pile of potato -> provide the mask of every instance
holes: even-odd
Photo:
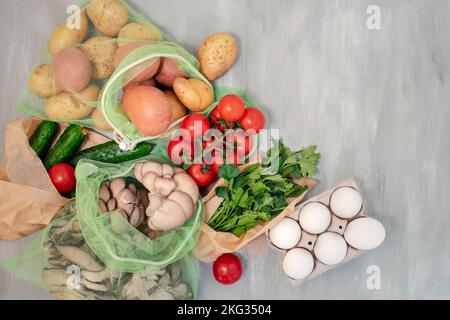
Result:
[[[48,42],[48,51],[51,56],[51,63],[38,65],[32,72],[29,78],[29,87],[34,94],[41,98],[46,99],[45,114],[50,120],[59,121],[81,120],[90,117],[95,128],[106,130],[112,129],[97,106],[100,90],[97,83],[108,79],[124,59],[134,50],[155,41],[163,40],[161,33],[150,25],[131,21],[127,7],[119,0],[92,0],[88,7],[81,11],[80,29],[70,29],[67,25],[66,21],[55,29]],[[162,57],[149,62],[145,67],[139,66],[127,73],[132,75],[123,89],[123,109],[140,133],[147,136],[161,135],[174,121],[184,117],[188,112],[202,112],[213,103],[214,93],[210,85],[199,79],[189,77],[187,73],[179,68],[176,61]],[[216,33],[204,41],[199,50],[198,55],[202,72],[208,80],[215,80],[224,74],[237,59],[237,46],[234,37],[226,33]],[[88,38],[88,34],[92,34],[92,27],[96,30],[98,35]]]

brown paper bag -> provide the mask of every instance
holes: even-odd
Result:
[[[219,180],[208,194],[203,197],[205,204],[205,223],[202,223],[199,241],[195,250],[195,254],[198,259],[204,262],[213,262],[221,255],[225,253],[234,252],[242,248],[252,241],[251,252],[263,253],[265,242],[265,238],[260,236],[277,224],[284,218],[289,215],[294,211],[296,205],[300,203],[304,198],[309,190],[313,188],[317,183],[313,180],[308,178],[304,178],[293,182],[303,185],[308,185],[309,189],[299,197],[288,200],[289,206],[275,218],[268,222],[262,223],[251,229],[241,236],[237,237],[231,233],[225,232],[218,232],[209,227],[206,222],[211,218],[223,200],[215,195],[215,188],[225,185],[223,179]],[[240,167],[241,171],[251,164],[248,164]]]
[[[29,145],[29,139],[41,121],[33,118],[27,120],[15,120],[7,125],[5,133],[5,140],[2,167],[0,171],[0,240],[14,240],[31,234],[45,227],[53,218],[70,200],[61,196],[53,185],[41,161]],[[89,146],[107,141],[108,139],[97,134],[91,132],[84,145]]]

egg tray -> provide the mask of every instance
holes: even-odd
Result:
[[[350,222],[358,218],[366,217],[364,210],[364,201],[360,211],[357,215],[349,219],[343,219],[336,216],[329,207],[329,204],[332,193],[337,189],[341,187],[352,187],[360,193],[356,182],[354,179],[350,179],[333,188],[313,197],[299,205],[292,214],[288,216],[288,217],[298,221],[300,211],[306,204],[313,202],[320,202],[324,204],[329,208],[331,215],[331,222],[328,228],[323,232],[334,232],[342,236],[343,236],[347,226]],[[314,258],[314,268],[311,274],[305,278],[300,280],[289,278],[294,287],[298,286],[305,282],[310,280],[329,270],[337,267],[365,254],[371,250],[359,250],[354,248],[347,244],[347,253],[344,260],[338,264],[330,266],[322,263],[316,258],[313,251],[316,240],[319,235],[308,234],[302,227],[300,242],[293,248],[302,248],[308,250]],[[280,249],[271,244],[274,249],[284,252],[284,254],[289,251]],[[281,260],[283,262],[284,255]]]

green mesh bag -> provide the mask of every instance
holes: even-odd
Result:
[[[41,288],[60,299],[67,300],[102,300],[131,299],[135,300],[146,299],[158,300],[195,298],[198,290],[198,262],[190,256],[164,268],[153,268],[134,273],[129,273],[116,271],[99,259],[89,247],[86,242],[77,218],[75,202],[71,202],[63,209],[50,225],[42,231],[33,245],[21,255],[12,258],[1,264],[4,270],[14,276]]]
[[[120,177],[133,177],[133,168],[137,162],[130,162],[118,165],[86,161],[81,161],[76,167],[77,187],[77,213],[85,239],[89,246],[104,263],[112,268],[125,272],[137,272],[150,268],[164,267],[182,259],[195,247],[198,240],[199,230],[204,218],[204,206],[200,199],[197,210],[186,224],[174,230],[167,232],[152,240],[145,234],[130,225],[126,219],[119,212],[101,213],[99,206],[99,191],[101,184],[105,181]],[[138,162],[145,162],[150,160],[162,163],[167,162],[163,157],[155,155],[155,149],[152,155]],[[164,147],[160,145],[161,153],[167,154]]]
[[[42,98],[36,95],[31,89],[28,82],[22,90],[22,91],[16,104],[16,109],[17,111],[26,113],[34,117],[49,120],[55,120],[59,122],[62,122],[81,125],[89,127],[94,127],[91,115],[88,115],[84,118],[80,119],[67,120],[49,119],[45,112],[45,107],[49,98]],[[126,2],[121,0],[122,4],[127,8],[129,15],[128,23],[134,22],[141,23],[150,28],[158,39],[161,40],[165,39],[165,35],[154,25],[141,15]],[[99,98],[92,100],[88,100],[78,93],[74,92],[68,92],[81,103],[92,108],[99,108]],[[47,49],[36,65],[51,65],[52,61],[52,56]],[[93,37],[102,35],[94,28],[93,23],[89,22],[89,30],[87,35],[85,41]],[[101,90],[108,79],[98,80],[92,78],[90,83],[96,85]],[[85,9],[90,5],[91,0],[85,0],[80,3],[80,8]],[[106,44],[112,42],[117,42],[117,38],[113,38],[113,39],[100,42],[97,44]],[[76,47],[82,49],[87,46],[82,43]],[[132,41],[137,39],[123,39],[126,40]],[[57,87],[54,83],[53,88]]]

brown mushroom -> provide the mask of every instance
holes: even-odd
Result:
[[[129,217],[131,215],[134,209],[134,208],[137,204],[137,199],[135,194],[129,190],[130,189],[125,188],[118,194],[117,199],[117,204],[118,208],[123,209]]]
[[[110,188],[112,195],[112,197],[117,198],[119,194],[122,190],[126,188],[126,183],[125,179],[121,178],[117,178],[113,180],[112,180],[110,184]]]

